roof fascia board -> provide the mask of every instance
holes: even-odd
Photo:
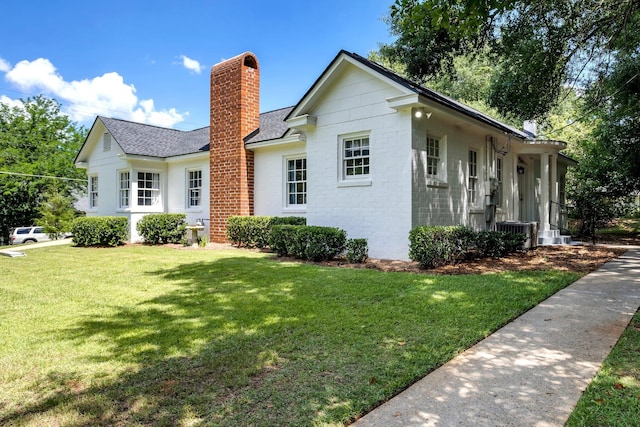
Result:
[[[207,149],[207,151],[203,151],[196,153],[192,153],[164,158],[165,161],[170,162],[176,162],[192,160],[196,160],[201,158],[205,158],[208,159],[210,155],[210,153]]]
[[[92,125],[83,143],[74,160],[74,164],[85,162],[78,160],[85,155],[88,159],[89,153],[84,152],[89,149],[87,147],[88,141],[94,132],[99,120],[102,126],[106,128],[101,120],[99,116],[96,116]]]
[[[302,142],[306,142],[306,137],[301,134],[292,134],[282,137],[284,138],[275,139],[266,141],[262,141],[257,143],[251,143],[246,145],[245,148],[249,150],[252,150],[260,148],[278,146]]]
[[[122,153],[117,156],[121,159],[129,161],[141,161],[161,163],[165,163],[167,162],[167,158],[159,157],[155,157],[142,155],[138,155]]]

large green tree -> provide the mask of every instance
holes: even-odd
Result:
[[[615,67],[620,53],[624,55],[637,50],[638,24],[640,20],[640,0],[470,0],[462,2],[458,0],[396,0],[390,10],[388,21],[391,30],[397,37],[394,43],[380,48],[383,55],[405,64],[407,74],[420,82],[435,75],[452,72],[454,58],[466,54],[472,54],[489,47],[495,69],[488,98],[489,104],[505,115],[512,115],[520,119],[540,119],[545,117],[562,96],[563,88],[568,85],[584,88],[595,81],[599,71],[608,71]]]
[[[73,161],[86,134],[86,130],[78,126],[62,113],[58,102],[42,96],[22,100],[16,107],[0,103],[0,235],[6,243],[10,227],[34,224],[39,215],[39,207],[48,192],[73,197],[77,192],[85,188],[86,173],[76,168]]]

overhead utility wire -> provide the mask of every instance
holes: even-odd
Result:
[[[86,182],[86,179],[82,179],[72,178],[62,177],[43,175],[32,174],[20,173],[4,171],[0,171],[0,174],[13,175],[31,177],[45,178],[54,179],[77,181]]]

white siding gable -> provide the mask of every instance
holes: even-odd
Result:
[[[349,64],[330,88],[326,88],[318,99],[312,111],[304,111],[317,118],[316,127],[307,132],[308,200],[308,224],[313,225],[335,226],[345,230],[350,238],[368,238],[370,256],[404,259],[408,257],[408,235],[411,224],[411,122],[409,112],[398,112],[388,107],[387,98],[402,95],[399,90],[375,75]],[[348,181],[342,177],[342,138],[350,135],[368,135],[370,147],[370,172],[368,179]]]

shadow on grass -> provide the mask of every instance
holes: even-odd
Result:
[[[99,340],[105,351],[92,356],[94,362],[117,360],[130,367],[125,371],[87,385],[78,380],[82,372],[50,375],[48,389],[57,391],[33,406],[23,407],[0,418],[0,423],[54,422],[70,426],[93,425],[174,425],[194,423],[234,425],[306,425],[325,422],[346,422],[416,380],[420,375],[441,364],[523,310],[527,300],[550,280],[543,273],[520,277],[484,276],[471,294],[457,279],[355,270],[340,270],[242,257],[229,257],[214,261],[185,264],[151,273],[176,286],[174,290],[131,307],[122,307],[106,317],[82,319],[76,327],[62,332],[63,338],[80,344],[88,340]],[[508,286],[519,290],[504,298],[523,301],[505,307],[495,305]]]

